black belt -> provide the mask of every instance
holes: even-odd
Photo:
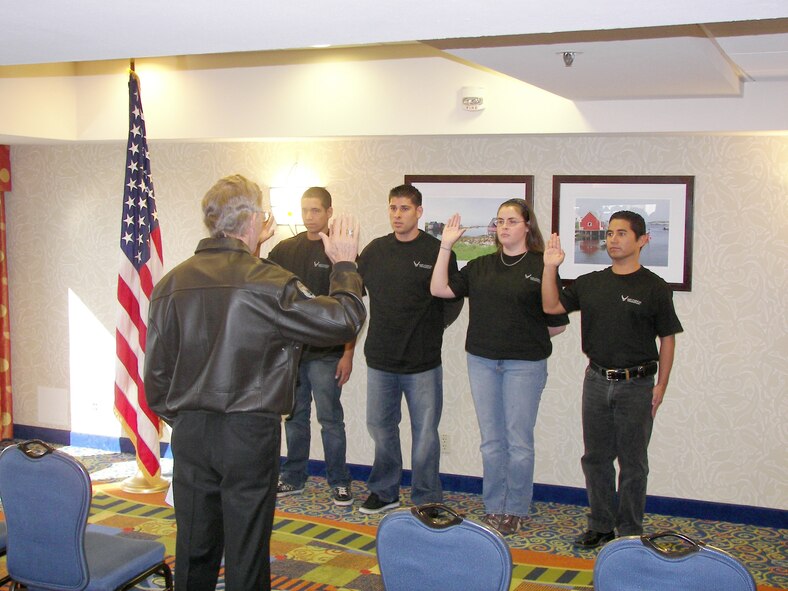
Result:
[[[655,360],[637,366],[626,368],[605,368],[590,360],[589,367],[598,373],[602,375],[608,380],[614,381],[623,380],[628,380],[636,378],[650,376],[656,374],[658,369],[658,364]]]

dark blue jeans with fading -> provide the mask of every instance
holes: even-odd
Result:
[[[639,535],[643,532],[642,524],[646,498],[647,478],[649,472],[647,451],[653,425],[651,413],[654,376],[618,381],[611,381],[587,367],[583,388],[582,413],[584,452],[581,460],[590,508],[588,529],[600,532],[609,532],[615,529],[620,536]],[[619,465],[618,484],[616,488],[616,459]]]
[[[351,478],[346,462],[346,434],[343,408],[340,398],[343,389],[337,385],[336,373],[339,357],[326,357],[318,359],[300,361],[299,380],[295,395],[295,403],[292,417],[285,422],[285,429],[287,445],[287,457],[281,466],[280,477],[281,481],[299,488],[303,487],[308,477],[308,465],[311,443],[311,405],[314,398],[317,419],[321,427],[321,432],[328,485],[333,488],[339,486],[350,486]]]

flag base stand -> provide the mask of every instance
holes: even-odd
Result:
[[[170,481],[158,476],[152,479],[146,478],[139,469],[135,475],[124,480],[120,484],[120,489],[127,493],[138,494],[150,494],[164,491],[168,489],[170,485]]]

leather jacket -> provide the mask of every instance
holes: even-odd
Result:
[[[320,346],[344,343],[355,337],[365,321],[366,311],[362,299],[362,282],[353,262],[335,263],[331,277],[330,295],[316,297],[291,273],[271,262],[252,255],[243,242],[234,238],[207,238],[200,241],[194,255],[166,274],[155,286],[150,303],[144,374],[145,393],[150,409],[170,424],[179,411],[201,410],[220,413],[259,412],[287,415],[292,412],[299,360],[304,343]]]

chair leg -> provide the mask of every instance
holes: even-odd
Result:
[[[169,591],[173,591],[174,589],[172,572],[170,567],[167,563],[162,563],[160,573],[164,577],[165,581],[165,588]]]
[[[173,591],[173,580],[171,568],[169,566],[166,562],[162,562],[157,565],[149,569],[132,580],[123,585],[120,589],[120,591],[127,591],[134,588],[139,583],[156,574],[161,575],[165,580],[165,588],[171,591]]]

